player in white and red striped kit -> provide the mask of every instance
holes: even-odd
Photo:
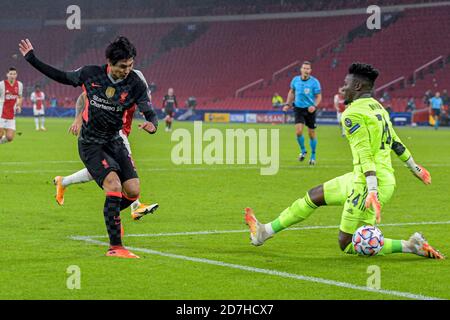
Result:
[[[338,124],[339,124],[341,130],[341,134],[344,138],[345,134],[345,128],[342,127],[341,122],[341,116],[343,112],[344,112],[346,108],[345,101],[343,94],[342,87],[340,87],[337,94],[335,94],[334,99],[334,106],[336,110]]]
[[[10,67],[6,75],[7,79],[0,82],[0,144],[10,142],[14,139],[16,127],[15,118],[15,113],[20,113],[22,104],[23,84],[17,80],[17,71],[14,67]]]
[[[46,131],[46,129],[44,125],[45,123],[45,105],[44,107],[45,95],[43,91],[42,92],[39,85],[35,85],[35,91],[32,92],[30,98],[33,104],[33,112],[35,120],[36,130],[39,131],[39,130]],[[40,127],[39,125],[39,119],[41,123]]]

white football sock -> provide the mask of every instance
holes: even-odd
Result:
[[[42,116],[41,119],[41,128],[44,128],[45,119],[46,118]]]
[[[63,176],[62,183],[63,187],[66,187],[72,184],[83,183],[88,182],[93,180],[92,176],[90,174],[86,168],[83,169],[71,175],[64,177]]]
[[[37,117],[34,118],[35,122],[36,130],[40,129],[39,128],[39,118]]]
[[[405,253],[413,253],[414,251],[413,245],[408,241],[402,240],[401,239],[402,248],[402,252]]]
[[[0,138],[0,144],[4,144],[8,142],[8,141],[5,135],[4,136]]]
[[[140,202],[138,198],[137,200],[132,203],[131,206],[131,210],[134,211],[139,207],[141,203]]]
[[[272,227],[271,223],[268,223],[264,225],[265,231],[269,234],[267,235],[272,236],[274,233],[275,235],[275,233]]]

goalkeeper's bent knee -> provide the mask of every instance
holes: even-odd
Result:
[[[276,220],[272,223],[272,227],[275,232],[278,232],[282,230],[291,226],[292,225],[302,221],[309,217],[311,214],[317,207],[311,200],[307,193],[306,196],[297,200],[289,207],[284,210]]]

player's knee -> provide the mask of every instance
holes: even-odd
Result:
[[[137,187],[132,187],[128,189],[127,189],[126,193],[128,198],[135,199],[139,198],[140,193],[140,189],[138,185]]]
[[[14,135],[12,134],[6,134],[6,138],[8,142],[9,142],[13,141],[14,137]]]
[[[122,191],[122,187],[120,181],[116,173],[112,174],[110,172],[104,180],[103,185],[104,190],[108,192],[120,192]]]
[[[345,233],[340,232],[338,238],[339,245],[341,250],[344,251],[350,243],[351,243],[352,239],[351,235],[349,235]]]
[[[320,185],[316,187],[311,189],[308,191],[308,195],[310,199],[315,205],[319,207],[325,205],[326,205],[325,199],[324,196],[324,192],[323,185]]]
[[[123,185],[123,190],[127,197],[131,199],[138,198],[140,194],[140,185],[138,181],[130,183],[129,182]]]

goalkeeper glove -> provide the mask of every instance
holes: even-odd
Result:
[[[415,163],[413,158],[411,156],[406,162],[406,164],[409,168],[412,173],[426,185],[431,184],[431,176],[429,172],[426,169],[419,165]]]
[[[369,175],[371,176],[366,176],[366,180],[368,191],[368,195],[365,200],[365,207],[368,209],[373,208],[374,211],[376,215],[376,221],[378,225],[381,221],[381,205],[378,198],[377,185],[377,177],[374,175]]]

